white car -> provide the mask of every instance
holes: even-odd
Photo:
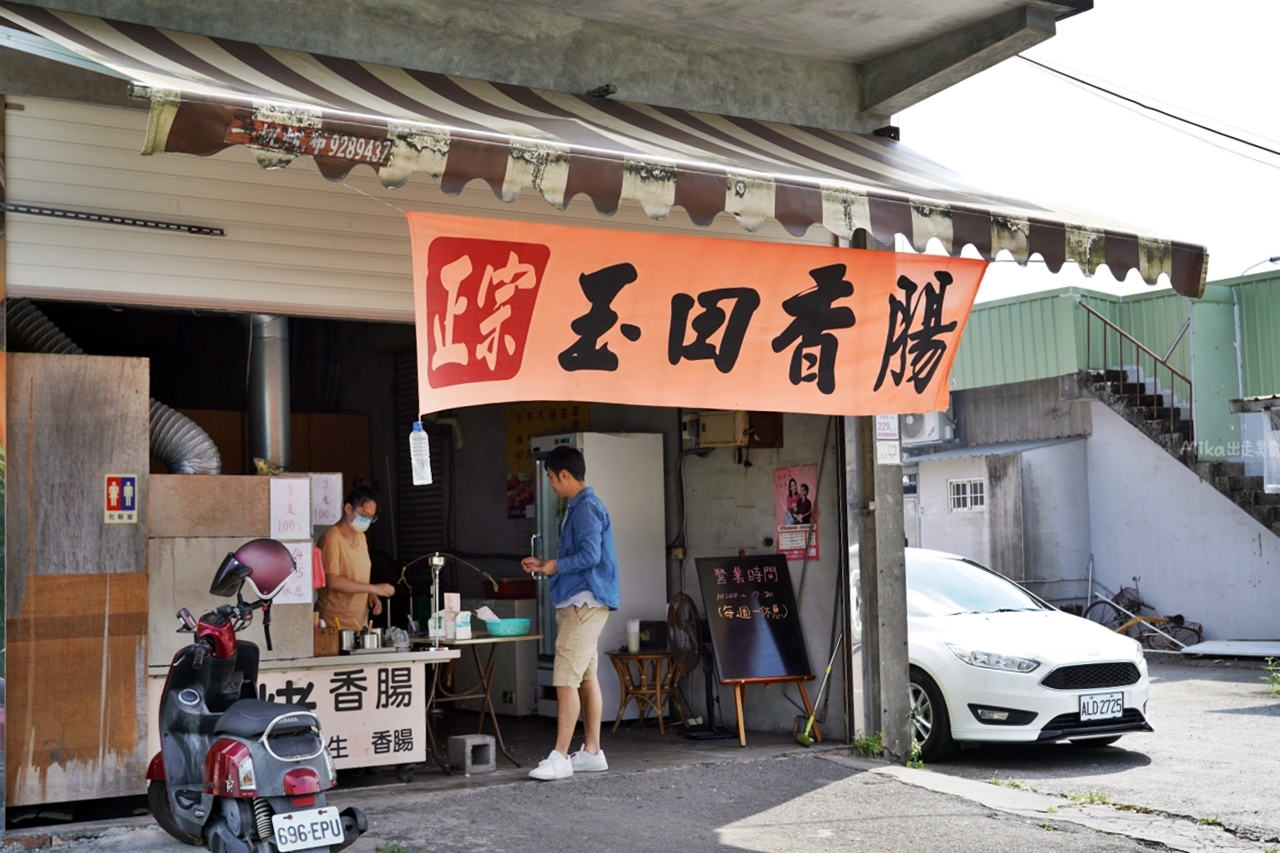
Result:
[[[1145,717],[1149,683],[1144,653],[1137,642],[1090,621],[1057,610],[1001,576],[963,557],[936,551],[907,548],[906,567],[912,729],[924,761],[944,759],[962,742],[1046,742],[1066,740],[1085,747],[1112,744],[1124,733],[1153,731]]]

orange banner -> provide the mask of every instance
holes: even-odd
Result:
[[[550,399],[698,408],[852,415],[911,413],[947,408],[949,372],[987,262],[979,260],[517,222],[408,212],[413,254],[420,407],[422,413],[488,403]]]

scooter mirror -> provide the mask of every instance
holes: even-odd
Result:
[[[223,597],[232,597],[238,593],[245,579],[249,576],[251,569],[238,561],[233,553],[229,553],[220,566],[216,573],[210,588],[211,594]]]

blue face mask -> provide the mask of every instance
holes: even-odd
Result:
[[[357,513],[351,523],[351,526],[358,532],[362,533],[367,531],[373,522],[373,519],[361,515]]]

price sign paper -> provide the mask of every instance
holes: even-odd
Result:
[[[285,476],[271,478],[270,487],[270,538],[285,541],[311,540],[311,482],[310,477]]]
[[[339,473],[316,473],[311,475],[311,525],[315,527],[332,526],[342,518],[344,501],[343,488],[343,474]]]

